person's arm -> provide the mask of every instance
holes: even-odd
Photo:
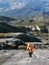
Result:
[[[28,46],[27,49],[28,50],[29,50]]]
[[[32,52],[36,49],[34,48],[36,47],[32,46]]]

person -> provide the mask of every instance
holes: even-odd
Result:
[[[32,44],[28,43],[27,46],[27,51],[30,57],[32,57],[32,55],[34,51],[35,48]]]

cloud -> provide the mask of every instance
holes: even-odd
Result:
[[[45,12],[49,12],[49,7],[46,7],[45,10]]]
[[[44,1],[45,2],[45,1],[48,1],[45,5],[43,5],[42,7],[45,8],[45,11],[49,11],[49,0],[40,0],[40,1],[39,0],[0,0],[0,12],[6,12],[6,11],[9,11],[14,9],[21,9],[21,8],[24,8],[26,6],[26,4],[28,4],[30,2],[33,1],[33,2],[36,1],[36,2],[33,4],[36,5],[36,2],[38,2],[39,1],[40,3],[38,4],[37,5],[43,4],[41,3],[41,1],[43,2]]]
[[[13,9],[18,9],[23,8],[26,4],[27,3],[18,2],[14,2],[10,4],[10,8]]]
[[[24,0],[0,0],[0,3],[2,3],[2,5],[4,5],[4,6],[0,7],[0,12],[3,12],[4,11],[5,12],[5,11],[13,10],[13,9],[19,9],[25,7],[28,2],[28,0],[27,1],[24,1]],[[8,7],[7,5],[9,5]],[[1,5],[1,4],[0,4]],[[7,6],[7,7],[6,6]]]
[[[4,12],[9,10],[8,9],[2,8],[0,8],[0,12]]]
[[[2,12],[4,9],[5,8],[0,8],[0,12]]]

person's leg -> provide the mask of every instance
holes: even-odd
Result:
[[[30,51],[29,56],[32,57],[32,52],[31,53]]]

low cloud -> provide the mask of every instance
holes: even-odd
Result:
[[[4,8],[0,8],[0,12],[3,12],[4,10]]]

